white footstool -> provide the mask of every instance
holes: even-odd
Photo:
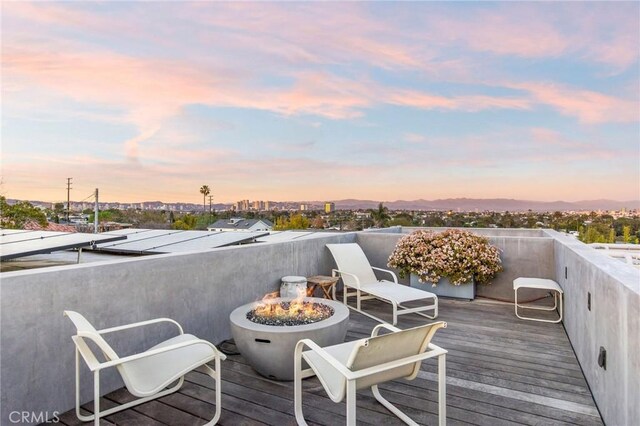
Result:
[[[563,291],[559,285],[554,281],[549,279],[531,278],[520,277],[514,280],[513,285],[515,296],[515,313],[517,317],[526,320],[530,320],[542,322],[558,323],[562,321],[563,315]],[[518,304],[518,289],[525,288],[548,290],[552,290],[554,297],[554,306],[550,308],[521,305]],[[555,310],[557,307],[559,310],[559,319],[555,321],[521,316],[518,312],[518,308],[523,309],[528,309],[550,311]]]

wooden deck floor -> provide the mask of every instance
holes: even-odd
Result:
[[[532,425],[601,425],[602,421],[562,325],[518,320],[513,314],[513,305],[479,300],[472,302],[441,300],[439,320],[447,321],[448,327],[436,333],[434,343],[448,350],[447,361],[447,406],[448,424],[503,425],[521,424]],[[235,354],[223,362],[222,413],[219,425],[294,425],[292,382],[277,382],[257,375],[241,356]],[[108,417],[102,424],[135,425],[201,425],[214,416],[214,400],[213,381],[201,373],[191,373],[179,392]],[[382,394],[421,424],[437,424],[437,405],[436,360],[424,362],[418,378],[412,381],[395,381],[381,386]],[[317,379],[304,380],[304,413],[309,424],[326,425],[345,424],[345,404],[335,404],[327,397]],[[403,424],[376,402],[370,391],[358,391],[358,424],[392,425]],[[353,340],[368,335],[376,322],[352,311],[347,340]],[[104,408],[133,399],[123,388],[102,398]],[[366,306],[385,319],[390,317],[390,305],[370,300]],[[414,315],[400,317],[399,327],[406,328],[423,323],[427,319]],[[60,416],[63,424],[82,425],[71,411]]]

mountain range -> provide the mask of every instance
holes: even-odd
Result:
[[[640,209],[640,200],[621,201],[604,199],[569,202],[565,201],[552,201],[548,202],[540,201],[509,199],[502,198],[488,199],[464,198],[451,198],[447,199],[426,200],[422,199],[414,200],[400,200],[388,202],[383,202],[385,206],[391,210],[452,210],[471,211],[475,210],[484,211],[525,211],[529,210],[538,211],[596,210]],[[380,202],[372,200],[345,199],[333,201],[337,209],[372,209],[377,208]],[[311,204],[323,204],[319,200]]]

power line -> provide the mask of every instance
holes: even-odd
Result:
[[[86,200],[95,196],[95,192],[91,193],[90,195],[83,199],[77,202],[81,202],[86,201]]]

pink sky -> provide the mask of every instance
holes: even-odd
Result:
[[[353,198],[384,200],[464,197],[550,200],[613,199],[640,199],[640,171],[638,46],[640,42],[639,3],[311,3],[134,3],[6,2],[2,4],[2,194],[9,198],[54,201],[66,199],[66,177],[74,177],[73,200],[82,200],[98,186],[105,201],[133,201],[200,202],[199,186],[209,184],[218,203],[242,199],[283,200],[329,200]]]

